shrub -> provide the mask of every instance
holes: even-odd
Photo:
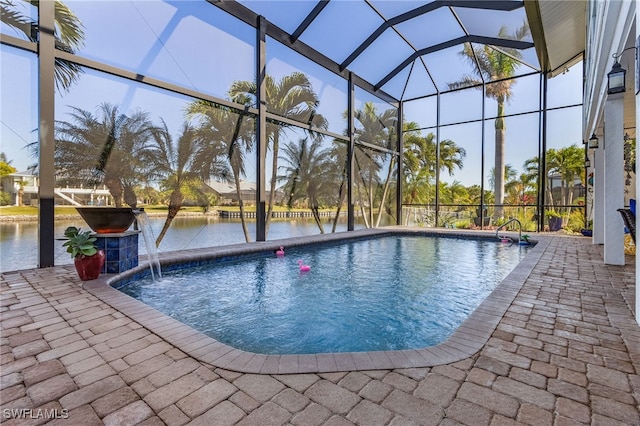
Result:
[[[11,204],[11,196],[9,193],[4,191],[0,191],[0,206],[6,206]]]

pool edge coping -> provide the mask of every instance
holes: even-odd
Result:
[[[216,367],[243,373],[266,374],[291,374],[429,367],[456,362],[474,355],[485,345],[548,246],[551,237],[536,235],[537,244],[533,248],[446,340],[438,345],[416,349],[385,351],[330,353],[291,355],[269,355],[246,352],[224,344],[115,289],[113,284],[149,268],[146,262],[124,273],[103,275],[96,280],[84,282],[83,287],[96,297],[193,358]],[[162,253],[160,257],[161,263],[171,264],[202,260],[228,255],[238,255],[275,250],[281,245],[292,247],[320,242],[328,242],[372,236],[416,234],[481,238],[496,238],[494,233],[448,229],[414,228],[396,226],[390,227],[290,238],[286,239]]]

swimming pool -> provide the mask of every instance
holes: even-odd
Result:
[[[265,354],[296,354],[398,350],[429,347],[444,341],[519,262],[527,252],[527,247],[500,243],[493,240],[426,236],[392,235],[316,246],[287,248],[285,258],[262,253],[164,273],[161,281],[155,283],[149,278],[122,285],[120,290],[225,344],[244,351]],[[299,273],[298,258],[313,267],[309,273]]]

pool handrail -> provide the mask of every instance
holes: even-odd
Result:
[[[507,236],[503,236],[499,235],[500,230],[504,228],[509,224],[512,222],[517,222],[518,224],[519,230],[518,241],[519,243],[522,239],[522,225],[520,221],[516,218],[512,218],[497,228],[496,233],[496,237],[502,241],[503,240],[507,239],[511,240],[511,238]]]

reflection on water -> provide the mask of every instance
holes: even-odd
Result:
[[[245,239],[239,219],[223,219],[204,215],[179,217],[174,219],[158,250],[160,252],[244,243]],[[1,222],[0,227],[0,271],[10,271],[37,267],[38,259],[38,222]],[[319,234],[319,230],[313,219],[273,220],[270,225],[268,240],[272,240],[293,237]],[[75,226],[85,229],[90,229],[80,218],[71,220],[55,220],[54,236],[61,239],[67,226]],[[62,246],[63,241],[55,241],[55,253],[54,264],[72,264],[72,259]],[[149,218],[151,228],[155,236],[159,234],[165,220],[163,216]],[[255,222],[249,222],[248,226],[252,240],[255,240]],[[140,254],[147,254],[143,241],[139,241]],[[346,230],[346,220],[337,227],[338,232]],[[325,222],[325,232],[330,232],[331,228],[330,219]],[[356,225],[356,229],[363,226]]]

